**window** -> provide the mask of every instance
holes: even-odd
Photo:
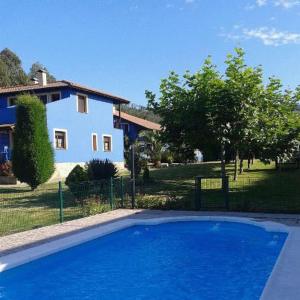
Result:
[[[67,132],[64,130],[56,130],[54,131],[55,139],[55,148],[58,149],[67,149]]]
[[[54,102],[60,100],[60,93],[54,93],[50,94],[50,102]]]
[[[57,101],[61,99],[61,95],[60,92],[55,92],[55,93],[39,94],[35,95],[45,104]]]
[[[15,97],[10,97],[6,100],[9,100],[7,102],[7,106],[12,106],[16,105],[16,102],[17,98]]]
[[[83,95],[77,95],[77,111],[81,113],[87,113],[88,111],[88,109],[87,96]]]
[[[42,104],[47,104],[48,101],[46,100],[48,99],[47,94],[42,94],[44,95],[37,95],[37,97],[44,103]]]
[[[92,147],[93,151],[98,151],[98,140],[97,135],[98,134],[94,133],[92,135]]]
[[[103,136],[103,150],[106,152],[111,152],[112,150],[112,137],[107,135],[105,136]]]

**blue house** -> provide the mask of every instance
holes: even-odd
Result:
[[[9,158],[13,144],[12,136],[16,120],[16,107],[15,105],[16,97],[21,94],[31,94],[35,95],[46,105],[48,130],[50,139],[53,144],[55,156],[56,171],[53,178],[64,178],[76,164],[83,164],[93,158],[108,159],[113,162],[120,168],[124,166],[123,143],[123,132],[119,127],[120,122],[114,121],[113,112],[114,105],[120,105],[126,103],[130,103],[126,99],[98,90],[87,87],[65,80],[47,83],[46,74],[43,70],[41,70],[35,83],[30,85],[4,88],[0,88],[0,158],[5,159]]]

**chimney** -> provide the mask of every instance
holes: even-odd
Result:
[[[31,78],[31,82],[36,85],[40,83],[39,82],[37,78],[36,77],[32,77],[34,78]]]
[[[47,85],[47,72],[46,74],[45,70],[41,69],[37,71],[37,74],[38,84],[43,86]]]

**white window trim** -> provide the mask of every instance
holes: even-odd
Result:
[[[55,150],[68,150],[68,133],[67,129],[55,128],[53,128],[53,145]],[[65,133],[65,146],[67,147],[63,148],[56,148],[55,132],[57,131],[60,131]]]
[[[78,96],[82,96],[86,98],[86,112],[82,112],[84,113],[87,114],[89,113],[89,105],[88,96],[86,94],[78,93],[76,95],[76,109],[78,113],[83,113],[78,111]]]
[[[112,152],[113,150],[113,144],[112,135],[108,134],[102,134],[102,148],[103,152]],[[111,147],[110,151],[106,151],[104,148],[104,137],[110,137],[111,139]]]
[[[63,99],[62,98],[61,95],[61,91],[56,91],[58,92],[43,93],[38,93],[34,95],[39,96],[41,96],[46,95],[47,97],[47,104],[50,103],[52,103],[51,99],[51,95],[54,94],[58,94],[60,95],[60,99],[59,100]]]
[[[16,105],[10,105],[10,100],[14,98],[16,99],[18,97],[14,96],[9,96],[11,97],[7,97],[7,107],[12,107]]]
[[[98,138],[98,134],[96,133],[92,133],[91,135],[91,139],[92,145],[91,143],[92,147],[92,151],[95,152],[99,151]],[[96,150],[94,150],[93,143],[93,136],[96,136]]]

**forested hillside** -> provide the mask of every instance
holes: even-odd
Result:
[[[37,71],[42,68],[46,70],[48,78],[48,82],[52,82],[56,80],[54,76],[50,74],[48,70],[42,64],[38,62],[34,62],[31,67],[28,73],[23,69],[22,62],[20,58],[14,52],[7,48],[4,48],[0,53],[0,87],[4,87],[11,86],[26,84],[30,83],[31,79],[36,76]]]

